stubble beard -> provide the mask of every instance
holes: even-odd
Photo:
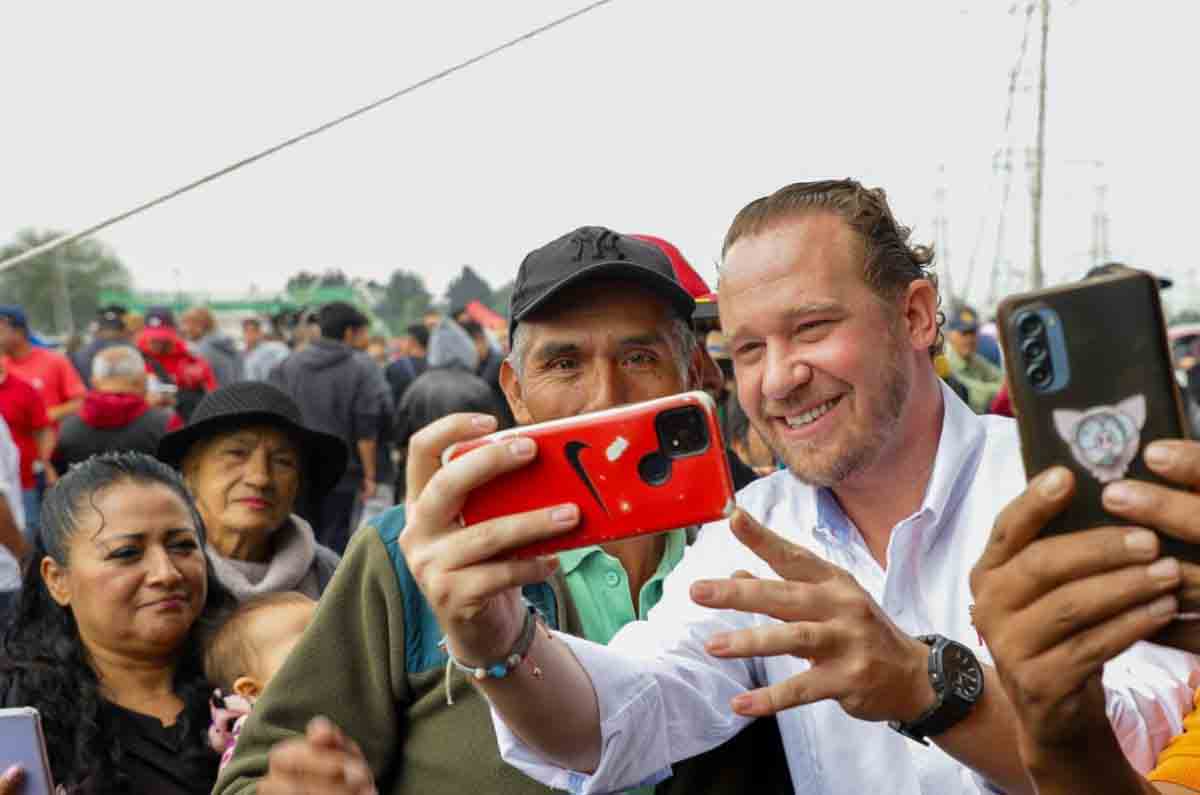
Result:
[[[785,447],[773,432],[762,434],[778,460],[783,461],[792,475],[804,483],[816,487],[835,488],[850,478],[874,465],[896,434],[911,388],[911,379],[899,360],[904,353],[893,336],[889,335],[880,382],[871,390],[877,399],[871,404],[871,395],[863,390],[855,390],[843,396],[842,400],[860,397],[868,401],[867,427],[862,429],[851,427],[845,430],[848,435],[839,442],[840,450],[829,450],[828,446],[810,442]]]

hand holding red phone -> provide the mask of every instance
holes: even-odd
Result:
[[[576,505],[557,505],[462,526],[458,518],[470,491],[504,473],[530,464],[539,453],[533,440],[518,436],[503,443],[483,445],[443,465],[443,452],[454,444],[477,438],[496,429],[496,419],[486,415],[456,414],[438,420],[414,435],[410,442],[407,468],[406,525],[398,541],[410,570],[435,613],[453,654],[465,660],[493,660],[506,654],[519,634],[525,616],[519,587],[547,579],[557,567],[556,557],[521,560],[505,559],[506,552],[572,529],[580,516]]]

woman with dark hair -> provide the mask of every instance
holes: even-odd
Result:
[[[260,594],[294,590],[318,600],[340,559],[337,553],[317,542],[312,527],[296,511],[300,497],[317,502],[340,481],[347,464],[347,446],[340,438],[305,426],[299,406],[275,385],[244,380],[221,388],[204,397],[188,425],[161,438],[157,457],[180,470],[207,528],[206,551],[220,581],[240,601]]]
[[[398,504],[403,502],[406,488],[405,475],[408,442],[412,435],[437,419],[458,412],[478,412],[496,416],[503,427],[505,414],[489,384],[481,378],[461,368],[440,368],[428,370],[415,379],[407,389],[396,410],[394,421],[394,438],[399,457],[395,487],[395,499]]]
[[[233,601],[215,579],[203,553],[204,525],[180,477],[163,463],[141,453],[110,453],[91,458],[69,470],[45,496],[42,527],[26,563],[14,620],[0,648],[0,706],[32,706],[40,712],[52,773],[66,793],[208,793],[215,779],[218,759],[206,744],[211,689],[202,673],[201,625]]]

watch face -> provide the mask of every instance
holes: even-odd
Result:
[[[944,648],[941,661],[946,683],[950,689],[962,698],[973,702],[981,693],[983,685],[983,670],[973,655],[966,647],[951,641]]]

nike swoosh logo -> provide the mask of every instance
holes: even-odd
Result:
[[[580,459],[581,452],[585,449],[590,449],[589,445],[576,441],[566,442],[565,449],[565,456],[578,476],[607,516],[609,513],[592,481]]]

